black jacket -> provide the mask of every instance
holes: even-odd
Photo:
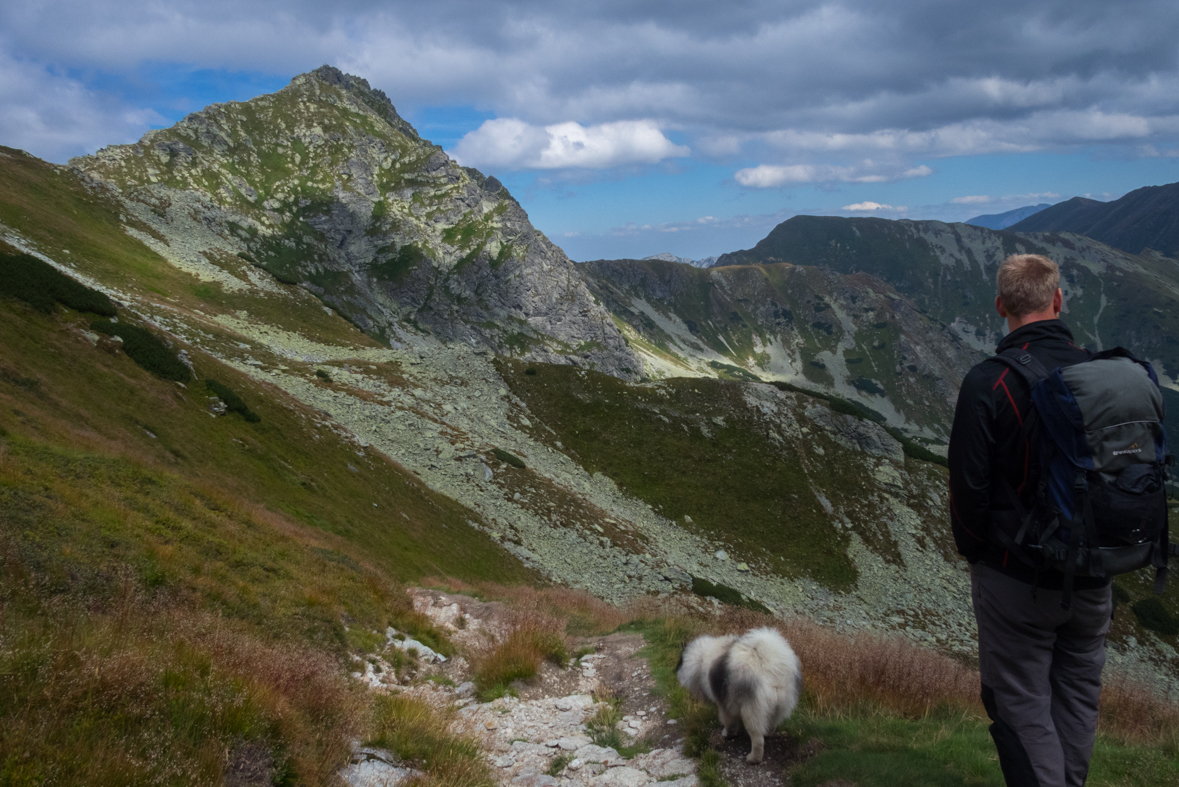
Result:
[[[952,530],[958,550],[971,564],[979,561],[1003,573],[1028,582],[1037,581],[1040,587],[1060,589],[1063,577],[1057,572],[1044,569],[1037,578],[1034,571],[1015,556],[1008,553],[991,535],[992,512],[1013,510],[1004,480],[1016,490],[1024,506],[1030,507],[1038,476],[1038,458],[1034,441],[1021,439],[1021,425],[1032,404],[1026,383],[1001,363],[990,358],[973,367],[964,379],[958,398],[948,452],[950,472],[950,510]],[[1070,331],[1058,318],[1030,323],[1011,332],[997,345],[996,354],[1015,346],[1026,350],[1050,370],[1086,360],[1090,352],[1075,345]],[[1109,579],[1076,577],[1074,588],[1103,586]]]

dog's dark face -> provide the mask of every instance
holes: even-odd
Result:
[[[688,644],[688,640],[682,640],[681,645],[681,649],[678,661],[676,667],[676,673],[678,674],[684,663],[684,653]]]

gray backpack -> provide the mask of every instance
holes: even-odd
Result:
[[[1069,607],[1074,576],[1106,577],[1152,566],[1156,568],[1155,593],[1163,592],[1170,554],[1179,554],[1179,546],[1170,544],[1166,500],[1166,469],[1175,459],[1167,453],[1163,400],[1153,368],[1121,348],[1094,354],[1089,360],[1050,371],[1023,349],[1010,349],[995,357],[1028,382],[1033,406],[1023,425],[1023,438],[1039,449],[1039,479],[1030,511],[1023,505],[1014,489],[1007,489],[1019,515],[1018,528],[1014,534],[998,527],[997,540],[1034,568],[1048,567],[1064,574],[1063,606]]]

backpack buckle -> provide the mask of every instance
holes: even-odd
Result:
[[[1025,365],[1031,362],[1032,358],[1030,354],[1026,353],[1016,359],[1020,364]]]

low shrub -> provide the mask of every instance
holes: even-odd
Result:
[[[713,598],[724,603],[745,608],[766,614],[772,614],[770,610],[757,601],[749,599],[733,588],[719,583],[713,583],[706,579],[692,576],[692,591],[698,595]]]
[[[1179,634],[1179,621],[1171,614],[1157,597],[1151,596],[1140,601],[1133,603],[1130,607],[1142,627],[1166,636]]]
[[[107,319],[92,322],[89,327],[96,332],[119,337],[123,342],[122,347],[126,355],[147,371],[165,379],[181,382],[186,382],[191,379],[191,371],[162,340],[149,330],[131,324],[114,322]]]
[[[524,461],[508,451],[498,448],[494,448],[493,453],[500,461],[518,468],[525,469],[526,465]]]
[[[315,369],[315,376],[321,380],[331,383],[332,379],[330,375],[326,370],[322,369]]]
[[[107,295],[84,285],[59,271],[51,265],[28,254],[12,254],[0,253],[0,293],[21,299],[42,312],[50,313],[56,301],[75,310],[111,317],[116,316],[116,308]]]
[[[228,411],[239,413],[247,422],[256,423],[262,419],[246,405],[239,395],[227,386],[212,378],[207,378],[205,382],[206,388],[220,398],[225,404]]]

